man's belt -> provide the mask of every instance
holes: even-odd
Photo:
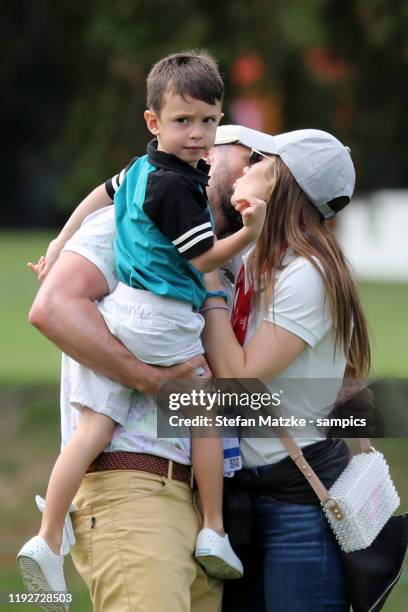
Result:
[[[115,470],[134,470],[146,472],[183,482],[191,483],[191,466],[181,464],[165,458],[158,456],[147,454],[122,451],[102,453],[91,463],[86,473]]]

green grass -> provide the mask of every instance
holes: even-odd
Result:
[[[408,303],[408,284],[388,283],[361,283],[359,288],[362,301],[369,323],[371,340],[372,344],[374,373],[380,377],[408,378],[408,327],[407,323]]]
[[[27,323],[27,314],[38,287],[36,278],[26,269],[26,261],[37,259],[45,250],[52,236],[47,233],[27,233],[9,232],[0,234],[0,285],[2,289],[0,307],[0,491],[0,593],[22,591],[22,583],[16,570],[14,558],[17,550],[35,531],[40,520],[34,504],[34,493],[44,493],[52,464],[59,452],[59,409],[58,405],[59,351]],[[363,302],[370,324],[373,346],[374,375],[384,377],[408,377],[408,327],[405,322],[408,309],[408,285],[396,284],[362,283],[360,289]],[[389,461],[393,477],[401,496],[403,510],[408,506],[408,488],[406,476],[407,445],[405,439],[376,440],[375,446],[384,451]],[[91,607],[86,588],[68,561],[67,577],[70,591],[74,593],[74,603],[71,608],[72,612],[91,612]],[[406,570],[384,610],[388,612],[399,612],[405,608],[408,597],[408,573]],[[33,606],[15,604],[10,610],[36,610]]]
[[[68,586],[68,592],[72,594],[72,603],[70,606],[70,612],[92,612],[92,605],[86,587],[78,575],[69,557],[65,564],[65,574]],[[20,593],[24,592],[24,586],[19,574],[12,565],[1,567],[0,580],[0,591],[3,601],[6,597],[8,593]],[[0,601],[0,610],[5,610],[25,612],[38,612],[39,608],[36,606],[25,604],[15,604],[3,607]]]
[[[0,389],[0,488],[2,492],[0,507],[0,593],[4,599],[4,593],[15,593],[24,591],[21,579],[16,568],[15,556],[22,544],[35,534],[39,527],[40,515],[35,506],[34,496],[38,493],[44,496],[51,467],[58,454],[60,441],[59,426],[59,394],[58,387],[54,385],[39,385],[16,388]],[[82,580],[73,567],[71,560],[67,557],[66,566],[66,576],[69,592],[73,593],[73,603],[70,608],[71,612],[91,612],[92,608],[87,590]],[[16,604],[9,609],[18,610],[39,610],[35,606]]]
[[[0,350],[0,383],[15,384],[48,383],[58,381],[60,363],[58,350],[28,323],[27,314],[38,287],[37,278],[25,267],[28,260],[36,260],[44,252],[52,236],[48,233],[34,232],[2,232],[0,236],[0,285],[2,289],[2,298],[0,302],[1,345]],[[408,310],[408,284],[399,284],[361,283],[360,290],[363,303],[369,321],[372,339],[374,372],[377,376],[400,377],[408,377],[408,327],[406,323],[406,314]]]
[[[0,383],[12,384],[49,383],[58,381],[60,363],[58,350],[27,322],[27,317],[29,309],[38,288],[38,283],[34,274],[30,272],[26,265],[29,260],[36,261],[40,255],[44,253],[52,235],[45,233],[2,232],[0,236],[0,284],[1,290],[0,313],[0,331],[1,335],[0,354]]]

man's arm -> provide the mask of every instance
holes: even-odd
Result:
[[[65,252],[57,261],[45,279],[35,299],[29,314],[29,321],[41,332],[69,356],[88,367],[131,388],[135,388],[144,393],[155,394],[166,381],[175,377],[187,377],[192,376],[196,367],[203,366],[209,374],[208,366],[202,355],[182,364],[168,368],[160,368],[147,365],[135,358],[118,339],[111,334],[93,301],[101,298],[108,293],[108,287],[104,276],[94,264],[75,252]]]
[[[29,261],[29,267],[38,275],[38,279],[42,282],[58,258],[62,250],[66,243],[80,226],[84,219],[90,214],[112,203],[112,198],[107,192],[105,183],[97,187],[79,204],[71,215],[59,234],[55,239],[51,241],[47,249],[45,257],[41,257],[36,265]]]

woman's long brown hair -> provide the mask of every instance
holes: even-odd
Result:
[[[355,284],[348,263],[334,234],[326,225],[318,210],[314,207],[300,188],[286,166],[279,157],[275,157],[273,162],[274,182],[267,208],[266,218],[263,230],[257,242],[253,262],[253,270],[255,287],[263,287],[265,291],[265,305],[270,302],[273,292],[276,270],[282,270],[282,255],[288,247],[297,255],[306,258],[321,275],[332,315],[335,350],[341,347],[347,358],[346,376],[363,379],[368,373],[371,365],[370,345],[367,324]]]

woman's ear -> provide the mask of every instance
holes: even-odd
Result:
[[[157,116],[152,110],[149,109],[144,112],[144,117],[148,129],[152,134],[156,136],[160,133],[159,124],[159,120]]]

